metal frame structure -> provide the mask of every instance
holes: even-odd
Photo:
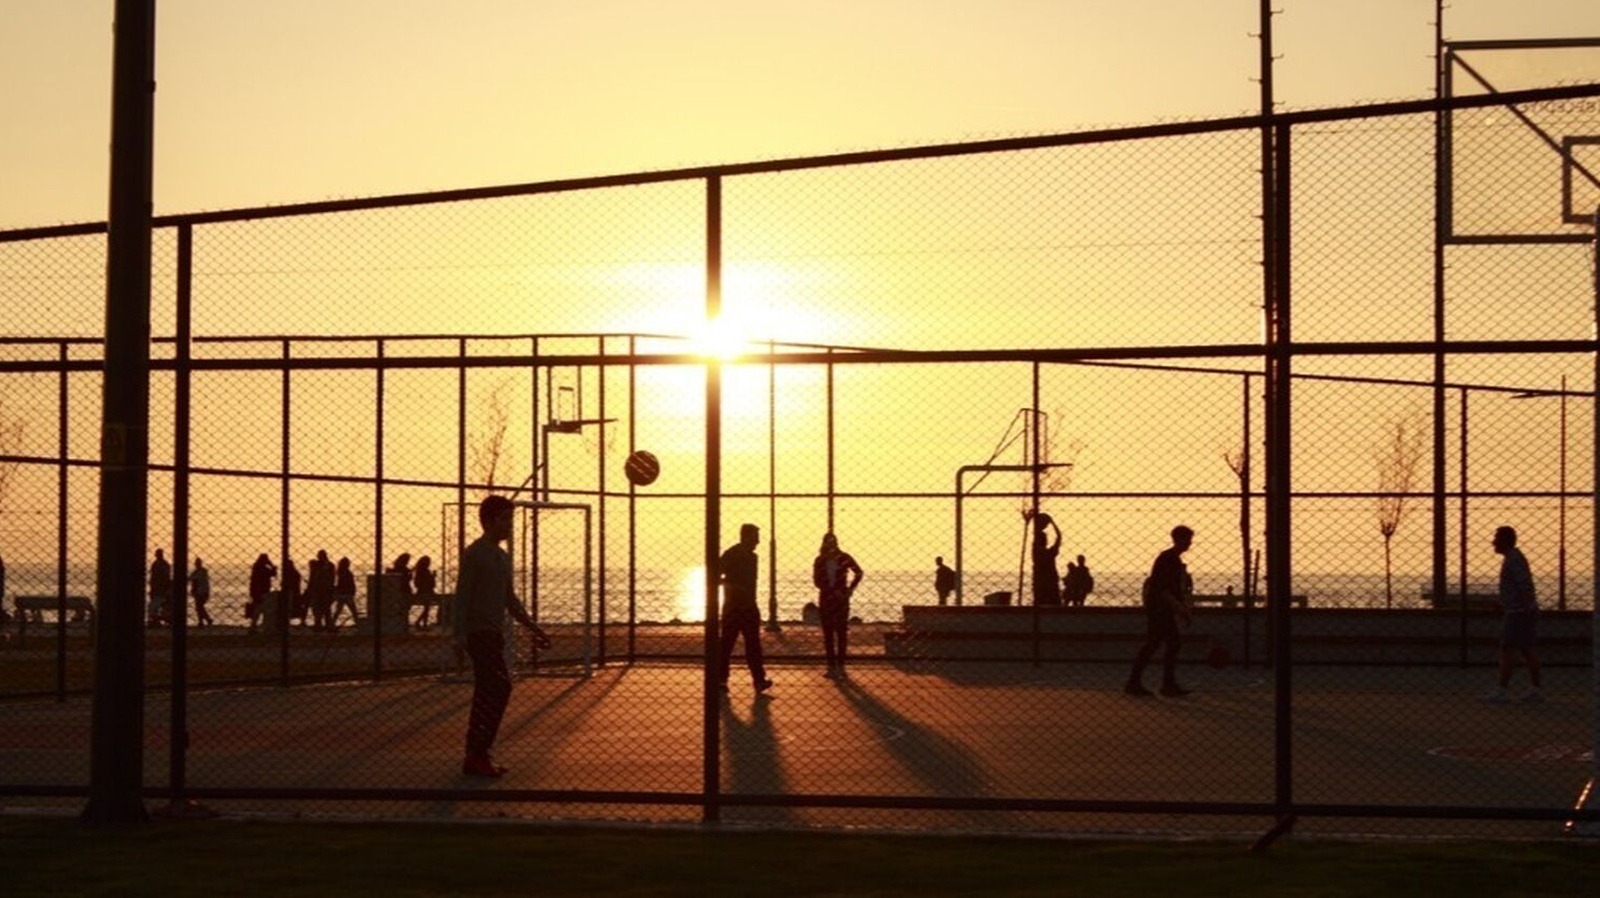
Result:
[[[186,507],[188,478],[196,472],[279,478],[286,509],[289,482],[295,478],[371,484],[377,513],[375,564],[381,570],[383,491],[389,485],[467,486],[463,453],[454,481],[426,484],[384,476],[383,379],[388,371],[411,369],[520,369],[563,366],[697,365],[706,369],[704,456],[706,461],[704,555],[708,570],[716,564],[722,527],[722,369],[725,364],[884,365],[979,361],[1078,364],[1236,359],[1261,364],[1260,370],[1234,371],[1234,376],[1263,377],[1267,399],[1266,476],[1267,594],[1277,658],[1289,661],[1291,484],[1290,425],[1296,357],[1370,353],[1435,358],[1438,390],[1442,391],[1444,356],[1457,353],[1590,354],[1600,361],[1595,340],[1450,341],[1440,329],[1423,341],[1296,343],[1292,329],[1292,139],[1296,128],[1309,124],[1388,115],[1411,115],[1554,99],[1600,96],[1600,85],[1583,85],[1490,95],[1222,119],[1209,121],[809,158],[382,198],[156,218],[152,226],[176,228],[182,260],[196,228],[216,223],[673,181],[697,182],[705,185],[706,315],[714,319],[721,306],[722,182],[743,175],[1240,130],[1261,130],[1273,161],[1264,184],[1265,338],[1261,343],[1194,346],[1074,347],[1032,351],[998,350],[919,351],[822,348],[724,361],[690,356],[612,353],[540,354],[536,336],[533,355],[388,355],[386,348],[407,335],[340,338],[372,346],[371,355],[324,358],[295,358],[289,337],[274,337],[283,346],[278,358],[193,358],[192,345],[205,341],[187,330],[192,299],[187,274],[178,279],[179,328],[172,358],[150,360],[149,370],[172,372],[184,398],[191,374],[202,371],[266,371],[282,373],[285,435],[292,401],[291,372],[320,370],[372,371],[375,381],[377,433],[373,476],[292,475],[285,436],[281,472],[199,470],[181,447],[172,467],[179,518]],[[306,790],[234,789],[186,790],[180,769],[166,788],[144,790],[144,795],[182,800],[191,797],[467,798],[496,801],[640,802],[700,805],[705,820],[716,820],[723,805],[809,806],[1272,815],[1286,828],[1297,815],[1384,817],[1452,817],[1536,820],[1570,819],[1572,813],[1555,809],[1312,804],[1297,801],[1292,791],[1293,663],[1274,664],[1275,739],[1273,800],[1263,803],[1082,801],[843,795],[725,795],[720,791],[718,693],[712,654],[719,612],[714,581],[709,577],[705,597],[704,792],[654,793],[420,790]],[[0,372],[99,372],[112,360],[70,358],[67,339],[23,341],[62,346],[57,360],[0,362]],[[106,224],[0,231],[0,242],[107,233]],[[5,787],[0,794],[88,794],[88,788]],[[96,469],[100,463],[68,458],[63,438],[59,457],[23,461]],[[175,416],[180,448],[187,438],[188,404],[182,400]],[[129,635],[101,614],[102,635],[126,643]],[[383,673],[381,628],[374,628],[374,677]],[[175,656],[180,657],[185,630],[174,623]],[[835,494],[830,453],[828,490],[830,518]],[[180,666],[173,676],[175,695],[185,688]],[[604,509],[601,505],[598,538],[604,552]],[[139,740],[137,728],[120,733],[120,741]],[[1591,233],[1557,242],[1595,242]],[[1576,814],[1579,819],[1600,819],[1593,809]],[[1435,496],[1446,493],[1436,471]],[[603,632],[597,659],[606,661]]]

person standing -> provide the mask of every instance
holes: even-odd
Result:
[[[511,537],[515,509],[510,500],[496,494],[484,498],[477,513],[484,534],[468,546],[462,555],[456,594],[460,629],[465,632],[467,652],[472,663],[474,687],[466,735],[463,775],[481,777],[501,777],[508,769],[493,762],[491,752],[513,688],[505,658],[505,626],[507,614],[531,631],[536,645],[548,647],[549,639],[528,615],[514,593],[511,560],[499,544]]]
[[[166,622],[168,610],[167,606],[172,596],[173,580],[171,565],[165,558],[163,550],[159,548],[155,550],[154,559],[149,570],[149,599],[148,618],[149,626],[156,627]]]
[[[191,596],[194,600],[197,624],[202,627],[211,626],[214,622],[206,607],[211,593],[209,571],[203,564],[203,560],[197,556],[193,568],[188,577]]]
[[[942,556],[936,556],[936,568],[934,582],[935,589],[938,596],[939,605],[946,605],[949,597],[956,589],[956,572],[945,564]]]
[[[329,628],[336,628],[339,614],[348,607],[353,624],[359,617],[355,603],[356,585],[348,557],[340,557],[335,573],[335,583],[333,592],[335,601],[335,606],[330,617]]]
[[[1517,546],[1517,531],[1511,526],[1499,526],[1494,533],[1492,549],[1503,557],[1499,574],[1498,593],[1502,611],[1502,631],[1499,649],[1498,684],[1496,689],[1484,696],[1485,701],[1497,703],[1510,701],[1514,698],[1508,689],[1516,662],[1520,659],[1527,668],[1530,681],[1530,690],[1521,697],[1521,701],[1538,702],[1542,700],[1541,670],[1535,652],[1538,611],[1536,594],[1529,564],[1524,554]]]
[[[306,610],[302,596],[303,578],[292,558],[285,558],[277,612],[284,623],[279,626],[286,626],[287,617],[295,617],[303,627],[305,623]]]
[[[1033,586],[1034,605],[1061,605],[1061,582],[1057,564],[1061,540],[1061,532],[1049,514],[1040,512],[1033,519],[1032,559],[1033,567]],[[1047,539],[1047,530],[1051,532],[1051,538]]]
[[[414,624],[419,628],[425,628],[429,626],[430,611],[438,601],[436,591],[437,579],[431,565],[431,557],[424,555],[419,558],[415,567],[413,576],[417,603],[421,605],[421,611]]]
[[[308,562],[307,583],[307,598],[313,621],[313,630],[332,630],[332,614],[333,594],[335,586],[335,569],[325,550],[319,550],[315,558]]]
[[[1094,590],[1094,580],[1083,554],[1078,554],[1075,562],[1069,562],[1068,569],[1063,581],[1063,597],[1066,605],[1080,607],[1084,605],[1087,597]]]
[[[397,556],[386,574],[397,585],[399,596],[398,620],[403,626],[409,622],[409,613],[413,600],[413,587],[412,583],[411,554],[407,552]],[[386,608],[385,613],[397,613]],[[385,596],[385,605],[389,601]]]
[[[258,620],[265,612],[266,603],[271,592],[273,581],[278,572],[266,553],[261,553],[252,566],[249,582],[249,599],[245,607],[245,613],[249,623],[249,633],[255,633]]]
[[[739,542],[725,551],[719,560],[718,578],[723,590],[723,602],[721,615],[720,677],[722,691],[727,692],[734,643],[743,636],[746,661],[756,693],[763,693],[774,685],[766,675],[760,633],[761,620],[757,596],[758,557],[754,551],[759,542],[759,527],[746,523],[741,526]]]
[[[819,551],[813,565],[813,581],[818,590],[818,602],[827,666],[825,677],[832,679],[846,679],[846,668],[850,606],[850,598],[863,576],[862,570],[853,557],[840,549],[836,535],[828,532],[823,537]]]
[[[1175,678],[1176,661],[1181,643],[1180,625],[1187,626],[1189,622],[1188,593],[1190,580],[1182,556],[1192,545],[1194,530],[1180,524],[1171,531],[1172,546],[1158,554],[1142,591],[1147,627],[1146,639],[1137,654],[1124,691],[1131,696],[1147,697],[1152,694],[1142,683],[1143,671],[1157,649],[1165,646],[1161,694],[1170,697],[1186,696],[1189,691],[1180,687]]]

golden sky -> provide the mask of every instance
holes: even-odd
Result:
[[[158,5],[156,210],[174,212],[503,183],[928,142],[1251,111],[1257,102],[1256,0],[1149,0],[1135,4],[1070,0],[816,0],[802,4],[718,0],[557,2],[380,0],[162,0]],[[0,228],[105,217],[112,3],[107,0],[0,0],[0,122]],[[1425,95],[1431,88],[1432,0],[1281,0],[1275,24],[1278,97],[1289,108]],[[1451,0],[1446,35],[1463,38],[1600,35],[1600,5],[1586,0]]]
[[[826,0],[797,5],[720,0],[559,2],[363,0],[161,0],[158,29],[155,210],[167,213],[465,187],[1254,112],[1258,98],[1255,0],[1150,0],[1137,4],[1028,0]],[[1248,343],[1260,337],[1258,145],[1250,132],[730,180],[726,188],[724,303],[761,333],[785,339],[915,348]],[[198,333],[689,331],[704,307],[703,187],[684,184],[205,227],[196,232],[195,325]],[[1418,119],[1298,132],[1297,336],[1309,340],[1426,339],[1431,333],[1431,134]],[[0,228],[102,219],[106,211],[111,2],[0,0]],[[1075,491],[1231,490],[1220,453],[1238,440],[1238,382],[1228,377],[1181,384],[1164,375],[1052,368],[1040,403],[1081,450]],[[839,376],[840,490],[949,490],[954,466],[981,461],[1029,392],[1024,366],[999,372],[956,369],[847,370]],[[1432,0],[1278,0],[1278,101],[1287,109],[1425,96],[1432,92]],[[1588,263],[1453,269],[1451,337],[1470,336],[1587,337]],[[97,333],[103,304],[101,238],[10,246],[18,275],[0,286],[12,333]],[[296,471],[365,475],[371,438],[368,376],[297,375]],[[276,462],[276,374],[197,383],[196,463],[273,469]],[[453,477],[453,374],[406,373],[391,381],[389,477]],[[1365,489],[1384,413],[1408,409],[1409,395],[1306,392],[1302,409],[1341,408],[1302,439],[1332,447],[1335,468],[1298,467],[1299,489]],[[647,408],[639,442],[664,456],[663,492],[698,489],[700,372],[655,370],[640,378]],[[1452,0],[1445,32],[1457,39],[1600,35],[1600,4],[1589,0]],[[780,490],[821,490],[820,372],[783,372]],[[728,489],[766,488],[764,369],[727,376]],[[1068,531],[1077,546],[1097,514],[1095,553],[1109,564],[1138,565],[1174,511],[1148,502],[1129,511],[1078,508]],[[1304,511],[1328,568],[1366,565],[1372,544],[1364,502]],[[874,550],[876,565],[914,567],[948,546],[949,502],[930,500]],[[1233,503],[1227,498],[1184,510],[1211,540],[1195,550],[1199,568],[1230,569]],[[1552,458],[1533,467],[1485,434],[1479,448],[1505,456],[1478,488],[1548,488]],[[157,234],[154,329],[172,330],[171,232]],[[1480,413],[1544,429],[1535,452],[1550,457],[1552,405],[1499,403]],[[1552,386],[1574,361],[1541,359],[1472,376]],[[391,497],[417,541],[435,538],[438,495]],[[783,538],[802,563],[813,548],[822,506],[797,502]],[[1009,553],[1016,517],[1012,500],[991,500],[973,526]],[[847,533],[872,532],[899,513],[862,499],[840,512]],[[357,488],[306,486],[295,502],[344,510],[366,500]],[[240,484],[202,484],[198,512],[223,516]],[[92,434],[95,382],[78,382],[74,431]],[[53,409],[53,384],[35,377],[17,401],[43,415]],[[1571,73],[1496,70],[1511,88],[1571,77]],[[1503,303],[1538,293],[1542,314],[1508,319]],[[585,449],[563,446],[562,470],[581,482]],[[1330,371],[1373,373],[1372,360],[1315,362]],[[658,564],[694,563],[697,547],[687,539]],[[1181,442],[1163,438],[1162,421],[1191,421]],[[1424,367],[1390,360],[1390,375],[1426,378]],[[34,428],[29,451],[50,452],[51,429]],[[47,477],[17,490],[54,502]],[[1425,564],[1415,542],[1401,548],[1402,567]],[[171,390],[157,382],[153,410],[161,416]],[[766,513],[730,505],[727,520]],[[909,448],[882,452],[885,432]],[[313,523],[296,543],[325,538]],[[660,525],[693,532],[690,517]]]

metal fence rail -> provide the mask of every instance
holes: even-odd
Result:
[[[156,221],[149,541],[171,559],[176,589],[147,608],[148,796],[229,808],[445,816],[483,813],[934,828],[1252,831],[1297,817],[1314,829],[1550,834],[1591,776],[1595,570],[1595,227],[1554,210],[1540,237],[1443,234],[1436,113],[1480,156],[1580,180],[1565,158],[1535,156],[1488,114],[1516,104],[1549,128],[1590,129],[1556,101],[1600,95],[1580,87],[394,197],[163,217]],[[83,797],[91,669],[105,225],[0,231],[0,303],[17,310],[0,339],[0,541],[8,622],[0,662],[0,790],[24,805]],[[509,546],[519,593],[553,640],[545,651],[514,640],[515,693],[498,745],[513,774],[487,791],[457,776],[471,680],[448,622],[462,547],[476,536],[475,503],[491,490],[524,498]],[[1177,662],[1189,697],[1140,699],[1122,693],[1129,663],[1145,638],[1142,581],[1175,523],[1198,533],[1187,560],[1197,607]],[[1479,703],[1494,681],[1499,632],[1492,532],[1516,525],[1539,586],[1543,701]],[[759,596],[772,697],[753,696],[736,655],[727,698],[719,690],[717,578],[705,572],[746,522],[761,527]],[[866,572],[850,603],[849,678],[826,678],[813,561],[830,531]],[[660,460],[659,480],[631,484],[622,462],[641,449]],[[1096,584],[1079,607],[1060,581],[1081,560]],[[310,582],[320,555],[349,572],[347,590]],[[746,331],[728,347],[699,331],[718,314]],[[1452,190],[1518,190],[1473,176],[1466,160]],[[209,573],[205,621],[188,586],[198,563]],[[934,556],[954,565],[955,590],[935,592]]]

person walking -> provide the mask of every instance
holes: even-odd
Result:
[[[245,615],[249,622],[249,632],[253,634],[256,630],[258,619],[265,613],[266,603],[271,592],[272,584],[278,572],[266,553],[261,553],[253,564],[250,575],[248,591],[249,598],[245,607]]]
[[[956,589],[956,572],[946,565],[942,556],[936,556],[936,566],[934,584],[940,606],[946,605],[949,597]]]
[[[725,551],[719,560],[718,578],[723,590],[723,601],[721,614],[720,679],[722,691],[727,692],[734,643],[743,636],[746,661],[756,693],[763,693],[773,686],[773,681],[766,676],[760,633],[761,620],[756,588],[759,560],[754,550],[759,543],[759,527],[746,523],[741,526],[739,542]]]
[[[307,582],[307,598],[313,621],[313,629],[318,631],[332,630],[332,609],[336,579],[336,574],[333,562],[329,559],[326,550],[319,550],[315,558],[308,563]]]
[[[1503,556],[1499,574],[1498,593],[1502,611],[1502,630],[1499,649],[1498,687],[1483,697],[1486,702],[1503,703],[1515,699],[1508,687],[1518,660],[1527,667],[1531,688],[1519,698],[1522,702],[1542,702],[1541,670],[1535,651],[1538,610],[1536,594],[1529,564],[1524,554],[1517,546],[1517,531],[1511,526],[1499,526],[1493,536],[1493,551]]]
[[[193,568],[188,577],[189,581],[190,594],[194,601],[197,622],[198,626],[205,627],[211,626],[214,622],[207,608],[211,593],[209,570],[205,567],[201,558],[197,556]]]
[[[1127,695],[1147,698],[1152,694],[1142,683],[1143,671],[1158,648],[1165,647],[1162,663],[1161,695],[1169,697],[1181,697],[1189,693],[1176,682],[1175,669],[1181,641],[1180,625],[1187,628],[1190,618],[1188,603],[1190,580],[1182,556],[1192,545],[1194,530],[1180,524],[1171,531],[1172,545],[1157,556],[1142,591],[1147,627],[1146,639],[1137,654],[1124,690]]]
[[[494,778],[506,774],[507,768],[493,762],[491,752],[512,691],[512,685],[505,659],[505,622],[508,614],[532,633],[536,645],[548,648],[549,638],[531,619],[514,593],[511,560],[500,544],[511,537],[515,509],[508,498],[495,494],[484,498],[477,511],[483,534],[466,548],[462,555],[456,596],[461,629],[465,631],[467,651],[472,664],[474,685],[466,735],[462,773],[468,776]]]
[[[349,557],[341,557],[337,565],[333,593],[335,604],[329,623],[330,628],[336,628],[339,616],[344,609],[349,608],[352,624],[360,618],[355,604],[356,586]]]
[[[818,602],[827,666],[824,676],[831,679],[845,679],[846,675],[850,598],[863,576],[862,570],[854,558],[840,549],[836,535],[830,532],[824,535],[813,565],[813,581],[818,590]]]

